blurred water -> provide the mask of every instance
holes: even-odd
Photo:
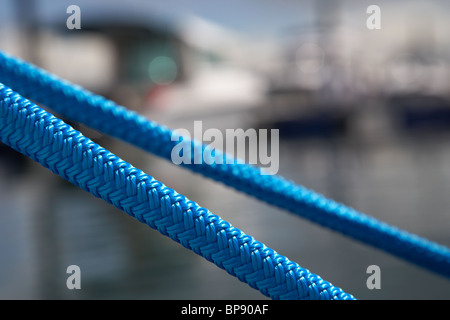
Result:
[[[0,299],[266,299],[261,294],[200,257],[100,200],[68,184],[41,167],[30,162],[30,167],[20,175],[13,174],[6,165],[1,165],[0,200]],[[357,141],[325,140],[282,140],[280,147],[280,174],[319,192],[387,222],[450,247],[450,198],[447,193],[450,185],[450,139],[412,135],[361,143]],[[450,281],[384,253],[253,199],[128,146],[115,144],[117,153],[125,159],[138,159],[136,165],[163,182],[262,242],[360,299],[450,299]],[[66,269],[71,263],[81,267],[81,290],[68,290],[66,286]],[[368,290],[366,268],[373,263],[381,267],[381,290]]]

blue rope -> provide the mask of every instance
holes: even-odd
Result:
[[[279,207],[350,237],[380,249],[442,275],[450,277],[450,249],[444,246],[392,226],[355,210],[296,184],[280,176],[261,175],[259,168],[246,164],[212,164],[201,163],[193,165],[183,164],[187,168],[246,193],[269,204]],[[172,130],[147,119],[136,113],[57,77],[35,66],[0,51],[0,81],[12,87],[21,94],[50,108],[68,118],[130,143],[163,158],[170,160],[172,149],[180,142],[171,140]],[[200,144],[192,140],[192,144]]]
[[[298,299],[353,300],[354,297],[329,283],[245,234],[209,211],[179,194],[90,140],[59,119],[19,95],[0,83],[0,135],[1,141],[34,160],[75,185],[117,207],[138,220],[200,255],[272,299]]]

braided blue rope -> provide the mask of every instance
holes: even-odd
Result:
[[[261,175],[259,168],[245,164],[209,164],[204,163],[192,165],[182,164],[186,167],[205,176],[225,184],[272,205],[279,207],[350,237],[380,249],[435,272],[450,277],[450,249],[444,246],[392,226],[325,197],[285,179],[279,176]],[[147,119],[136,113],[57,77],[35,66],[0,51],[0,81],[10,86],[23,95],[47,106],[69,119],[80,122],[90,127],[128,142],[165,159],[171,159],[171,150],[180,142],[171,140],[172,130]],[[193,145],[200,143],[192,140]]]
[[[0,135],[1,141],[34,160],[75,185],[117,207],[138,220],[200,255],[272,299],[319,299],[354,300],[353,296],[336,287],[257,241],[197,204],[178,193],[96,144],[62,121],[19,95],[0,83]]]

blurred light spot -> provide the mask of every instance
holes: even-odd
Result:
[[[321,47],[314,43],[305,43],[298,49],[296,59],[297,65],[302,72],[309,73],[315,73],[319,71],[323,65],[324,57],[324,52]]]
[[[152,81],[157,84],[169,84],[173,82],[176,78],[177,74],[177,66],[173,59],[169,57],[163,56],[158,56],[150,62],[148,69],[149,76]]]
[[[396,58],[392,66],[389,70],[390,76],[393,82],[393,85],[398,89],[407,89],[416,90],[425,84],[429,69],[427,65],[420,61],[418,58],[411,54],[405,54]]]

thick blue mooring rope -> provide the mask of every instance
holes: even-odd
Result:
[[[245,164],[215,164],[211,165],[204,163],[183,166],[239,190],[268,203],[279,207],[350,237],[380,249],[442,275],[450,277],[450,249],[441,245],[387,224],[344,205],[328,199],[321,195],[296,184],[279,176],[261,175],[259,168]],[[144,117],[113,102],[59,78],[35,66],[0,51],[0,82],[11,87],[24,96],[49,107],[64,116],[132,144],[170,161],[172,148],[180,142],[171,140],[172,130],[149,120]]]
[[[214,214],[178,193],[96,144],[62,121],[0,83],[0,135],[1,141],[34,160],[75,185],[113,205],[205,258],[239,279],[272,299],[325,299],[347,300],[355,297],[329,283],[232,226]]]

